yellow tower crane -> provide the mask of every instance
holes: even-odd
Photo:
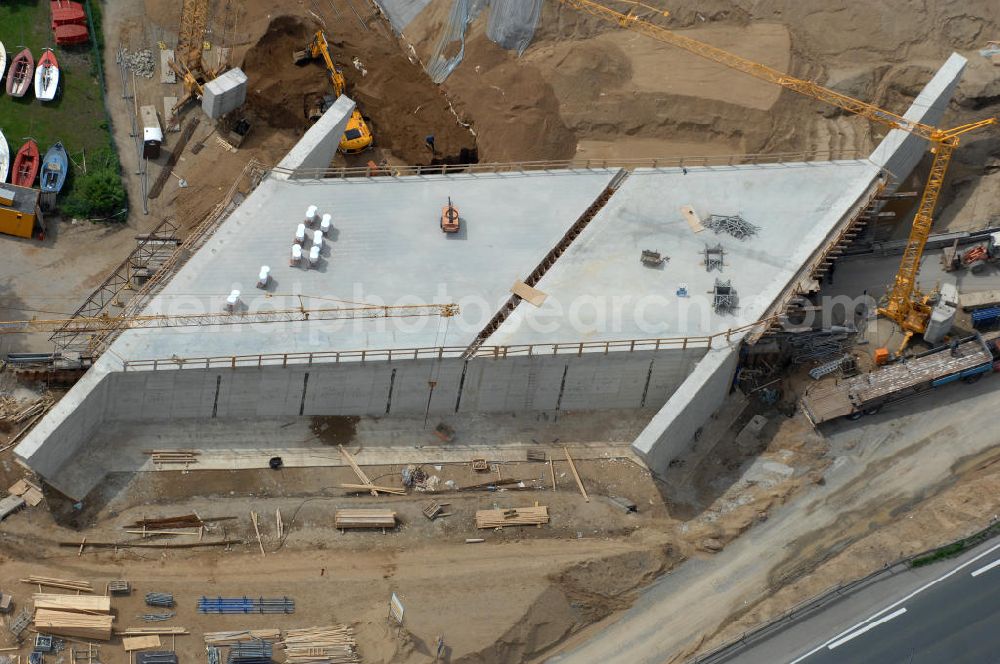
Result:
[[[216,77],[226,68],[221,61],[217,69],[206,69],[201,55],[209,45],[204,39],[208,20],[209,0],[183,0],[181,8],[180,25],[178,41],[173,60],[168,61],[168,65],[182,80],[185,93],[170,111],[175,115],[192,99],[200,98],[204,93],[203,85]]]
[[[834,91],[814,82],[794,77],[767,66],[671,31],[633,14],[635,6],[650,10],[665,17],[670,14],[640,2],[627,2],[633,7],[627,12],[621,12],[589,0],[560,0],[563,4],[715,62],[729,67],[890,127],[908,132],[929,141],[934,159],[893,285],[886,303],[878,312],[899,325],[905,335],[901,350],[905,347],[912,335],[924,333],[930,314],[928,296],[920,292],[916,283],[923,251],[931,230],[933,216],[952,154],[959,144],[961,135],[997,122],[997,118],[989,118],[945,130],[909,120],[892,112]]]

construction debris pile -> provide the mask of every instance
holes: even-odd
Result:
[[[150,49],[144,49],[131,53],[123,47],[116,56],[116,61],[119,65],[123,65],[125,69],[131,71],[137,76],[149,79],[153,77],[156,68],[156,64],[153,53]]]
[[[0,397],[0,422],[5,422],[13,424],[19,424],[28,420],[33,417],[42,413],[54,403],[54,398],[47,394],[27,403],[8,396],[4,396]]]
[[[759,227],[748,222],[739,215],[733,215],[732,216],[711,214],[706,222],[702,222],[704,226],[712,230],[717,234],[723,232],[727,233],[736,238],[742,240],[752,237],[758,233]]]

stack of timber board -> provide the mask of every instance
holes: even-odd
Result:
[[[61,611],[45,609],[36,609],[34,621],[35,629],[41,633],[54,635],[108,641],[112,636],[112,630],[113,616],[104,614],[88,614],[69,611]]]
[[[287,630],[283,640],[279,645],[286,650],[286,664],[354,664],[362,661],[357,651],[357,645],[350,627],[343,625],[334,625],[329,627],[319,627]]]
[[[64,611],[80,613],[98,613],[109,614],[111,610],[111,597],[99,595],[76,595],[56,594],[36,593],[32,596],[35,609],[47,609],[57,611]]]
[[[337,529],[360,528],[394,528],[396,524],[396,513],[390,510],[380,509],[338,509],[335,513],[335,525]]]
[[[549,515],[546,505],[537,507],[523,507],[507,509],[481,510],[476,511],[476,527],[480,529],[504,527],[509,526],[539,525],[549,523]]]

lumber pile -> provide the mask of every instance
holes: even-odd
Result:
[[[123,649],[127,652],[152,648],[158,648],[162,645],[158,635],[147,635],[145,636],[122,637],[122,641]]]
[[[480,529],[493,528],[500,528],[508,526],[520,526],[549,524],[549,517],[547,505],[536,507],[523,507],[506,509],[480,510],[476,511],[476,527]]]
[[[34,620],[35,629],[40,633],[71,637],[106,641],[111,639],[112,631],[113,616],[105,614],[88,614],[69,611],[61,611],[46,609],[36,609]]]
[[[49,609],[59,611],[65,611],[81,613],[98,613],[109,614],[111,610],[111,596],[95,595],[73,595],[57,594],[35,593],[33,599],[35,609]]]
[[[396,512],[383,509],[338,509],[335,513],[335,527],[339,529],[362,528],[394,528],[396,524]]]
[[[123,636],[167,635],[185,635],[190,634],[186,628],[179,626],[165,626],[161,627],[134,627],[115,632]]]
[[[280,638],[280,630],[276,629],[257,629],[253,630],[206,632],[204,636],[205,645],[216,646],[231,646],[237,643],[245,641],[261,640],[276,641]]]
[[[4,420],[16,424],[18,424],[44,412],[54,403],[54,399],[50,395],[46,395],[23,405],[20,401],[8,396],[0,397],[0,420]]]
[[[93,592],[93,588],[91,583],[87,581],[81,581],[42,576],[32,575],[25,579],[21,579],[21,582],[37,585],[72,590],[82,592]]]
[[[357,651],[357,645],[350,627],[343,625],[334,625],[327,627],[318,627],[286,630],[284,639],[279,644],[286,652],[286,664],[354,664],[362,661]]]

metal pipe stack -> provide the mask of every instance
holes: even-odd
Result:
[[[251,613],[270,614],[282,613],[287,614],[294,613],[295,604],[293,599],[286,597],[277,598],[221,597],[211,598],[203,596],[198,601],[198,613],[239,614],[247,614]]]
[[[145,602],[148,606],[165,607],[169,608],[174,606],[174,599],[172,593],[149,592],[145,596]]]
[[[231,647],[227,658],[227,664],[270,664],[273,653],[272,643],[268,641],[259,640],[261,641],[240,642]]]

